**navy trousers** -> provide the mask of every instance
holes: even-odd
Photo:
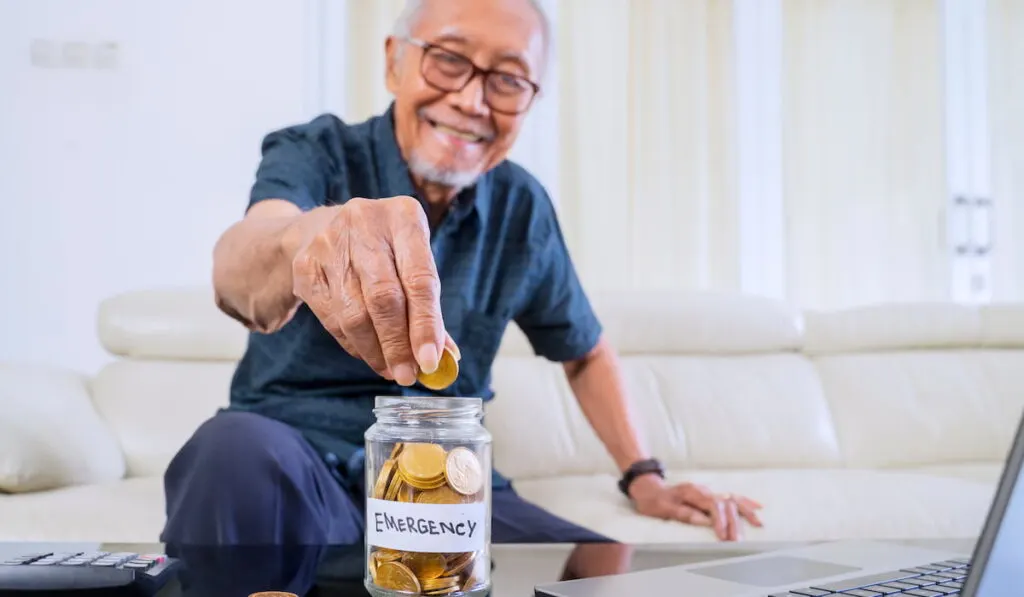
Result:
[[[220,412],[201,425],[173,459],[165,473],[166,523],[160,541],[188,545],[354,544],[363,542],[365,497],[362,487],[348,489],[297,430],[277,420],[245,412]],[[610,542],[607,538],[566,521],[522,499],[512,488],[492,491],[492,543],[577,543]]]

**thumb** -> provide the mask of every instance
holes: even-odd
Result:
[[[461,360],[461,353],[457,345],[451,335],[446,332],[445,343],[445,347],[449,349],[455,358],[456,362]]]

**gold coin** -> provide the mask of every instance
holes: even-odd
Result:
[[[249,597],[298,597],[296,594],[288,592],[276,591],[268,591],[264,592],[251,593]]]
[[[436,479],[425,481],[416,481],[408,479],[403,479],[404,482],[413,487],[421,491],[435,489],[443,486],[447,483],[443,476]]]
[[[445,572],[446,564],[446,559],[442,554],[438,553],[408,552],[403,555],[401,562],[411,570],[421,581],[425,579],[435,579],[440,576]]]
[[[397,501],[407,503],[415,503],[418,491],[413,486],[404,484],[399,490],[397,496]]]
[[[397,442],[393,448],[390,457],[392,459],[396,459],[402,450],[405,445],[401,442]]]
[[[444,480],[444,473],[446,454],[444,448],[437,444],[425,443],[408,443],[398,457],[398,468],[405,479],[416,486],[431,485],[439,479]]]
[[[459,375],[459,369],[458,362],[449,348],[445,346],[440,356],[437,369],[432,373],[425,373],[421,371],[418,376],[418,381],[423,385],[429,389],[436,390],[442,390],[453,384]]]
[[[399,560],[402,556],[404,552],[388,548],[381,547],[376,549],[373,553],[379,564],[380,563]]]
[[[445,576],[456,576],[466,570],[474,561],[476,556],[476,552],[467,552],[458,555],[453,558],[448,559],[447,568],[445,572]]]
[[[416,495],[415,502],[425,504],[451,504],[468,503],[469,498],[458,493],[447,485],[436,488],[422,491]]]
[[[377,570],[380,564],[380,560],[378,556],[378,552],[371,552],[369,560],[368,565],[372,580],[376,585],[377,579]]]
[[[400,472],[396,472],[393,477],[393,478],[388,486],[383,498],[388,501],[398,501],[399,494],[405,485],[404,480]]]
[[[483,484],[483,472],[480,460],[471,450],[463,447],[457,447],[448,452],[445,463],[445,474],[448,484],[456,491],[464,495],[472,495],[478,492]]]
[[[420,593],[420,587],[419,582],[416,576],[408,567],[397,561],[383,562],[378,568],[377,575],[377,585],[383,588],[398,591],[405,591],[415,593]]]
[[[391,482],[396,470],[396,460],[389,459],[384,462],[379,473],[374,486],[373,497],[377,499],[383,499]]]
[[[450,588],[457,588],[459,584],[459,580],[458,576],[444,576],[436,578],[421,579],[421,587],[424,592],[440,590]]]

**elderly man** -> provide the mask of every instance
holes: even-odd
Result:
[[[666,485],[658,461],[646,452],[631,421],[616,358],[576,276],[547,193],[531,175],[505,158],[539,89],[550,34],[542,11],[530,0],[422,0],[409,5],[386,44],[386,83],[395,100],[386,113],[353,125],[329,115],[267,135],[245,217],[225,232],[215,248],[213,278],[219,307],[251,329],[248,348],[232,380],[231,406],[204,423],[175,457],[166,474],[167,523],[161,540],[182,543],[355,543],[363,540],[363,433],[372,424],[374,396],[431,394],[416,382],[418,371],[433,372],[446,345],[461,355],[459,380],[442,394],[491,398],[490,369],[506,326],[515,321],[539,355],[561,363],[581,408],[622,472],[621,488],[641,515],[712,527],[720,539],[737,539],[743,519],[758,526],[756,502],[740,496],[717,495],[696,484]],[[599,542],[605,537],[559,518],[519,498],[509,481],[494,473],[492,539],[496,542]]]

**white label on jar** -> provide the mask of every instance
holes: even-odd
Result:
[[[413,503],[367,498],[366,515],[367,539],[370,545],[398,550],[437,553],[469,552],[483,549],[486,539],[487,506],[482,502],[463,504],[433,504]]]

